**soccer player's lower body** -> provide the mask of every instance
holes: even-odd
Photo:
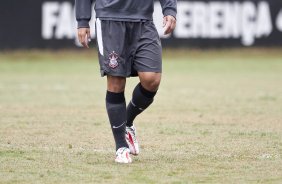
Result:
[[[143,112],[152,102],[160,84],[162,68],[161,45],[158,33],[152,21],[129,22],[123,21],[101,20],[97,18],[96,21],[96,30],[99,55],[100,70],[102,76],[107,76],[107,82],[106,105],[108,115],[116,145],[116,157],[115,161],[121,163],[130,163],[132,160],[129,154],[138,155],[139,153],[139,145],[136,136],[136,128],[133,123],[137,115]],[[136,86],[132,94],[132,98],[126,107],[124,92],[126,83],[126,77],[139,76],[140,82]]]

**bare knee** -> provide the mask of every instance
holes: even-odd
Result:
[[[161,73],[145,72],[140,72],[139,75],[140,81],[143,87],[149,91],[154,92],[156,92],[158,90],[161,80]]]
[[[125,88],[126,80],[124,77],[108,76],[107,77],[107,90],[111,92],[118,93],[123,92]]]

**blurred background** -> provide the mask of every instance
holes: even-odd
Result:
[[[167,47],[204,48],[247,47],[254,46],[266,47],[282,45],[282,2],[279,0],[270,0],[262,1],[256,0],[246,1],[242,0],[236,1],[231,1],[221,0],[217,1],[209,0],[198,1],[178,0],[178,6],[177,25],[176,29],[172,35],[168,37],[163,37],[162,22],[162,14],[159,2],[155,1],[155,9],[154,20],[160,34],[163,39],[163,46]],[[12,0],[0,2],[0,20],[1,24],[0,37],[0,49],[19,49],[42,48],[75,48],[79,46],[76,40],[76,23],[74,17],[74,0],[26,0],[22,1]],[[93,11],[93,18],[91,23],[92,29],[92,37],[95,38],[94,27],[95,12]]]

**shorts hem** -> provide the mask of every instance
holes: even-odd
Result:
[[[137,70],[137,74],[139,72],[149,72],[158,73],[162,73],[162,70]]]
[[[111,76],[120,77],[124,77],[125,78],[130,77],[130,75],[126,75],[117,73],[111,73],[101,70],[101,77],[108,76],[108,75]]]

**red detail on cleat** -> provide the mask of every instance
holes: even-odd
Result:
[[[130,133],[128,133],[129,135],[129,140],[131,144],[132,146],[133,144],[134,151],[136,154],[136,151],[133,139]]]

